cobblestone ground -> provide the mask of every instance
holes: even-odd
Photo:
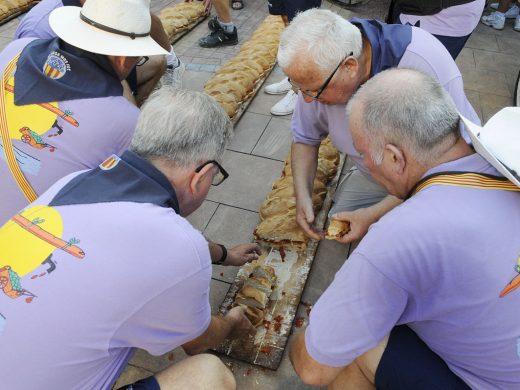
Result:
[[[214,188],[200,209],[189,218],[193,225],[200,229],[208,239],[230,246],[252,240],[252,232],[258,220],[258,207],[269,191],[272,181],[278,177],[291,142],[290,116],[274,117],[270,115],[270,108],[280,97],[267,95],[260,91],[236,126],[236,135],[224,158],[224,165],[230,173],[230,177],[223,186]],[[520,34],[512,29],[512,21],[508,20],[504,31],[497,31],[482,25],[478,26],[457,60],[458,65],[463,75],[466,93],[480,117],[484,122],[503,107],[512,105],[513,86],[520,67]],[[244,0],[245,8],[239,11],[232,11],[233,21],[237,25],[239,34],[239,46],[211,49],[199,48],[197,40],[208,33],[206,23],[202,23],[178,41],[174,47],[181,60],[187,65],[183,81],[184,88],[201,90],[204,83],[218,68],[238,52],[241,43],[246,41],[267,14],[267,2],[258,0]],[[286,354],[278,371],[260,369],[241,362],[225,358],[225,362],[234,372],[240,389],[304,389],[308,387],[299,383]],[[301,302],[313,304],[332,280],[335,273],[346,259],[351,248],[328,241],[320,244]],[[159,371],[184,358],[185,354],[179,349],[155,358],[144,351],[138,350],[118,382],[118,386],[129,383]],[[348,18],[355,16],[384,18],[390,0],[369,0],[347,8],[338,3],[324,0],[322,5]],[[235,267],[214,266],[211,290],[211,300],[213,311],[217,310],[237,272]],[[9,43],[18,23],[19,17],[0,27],[0,49]],[[152,0],[152,9],[155,13],[179,0]],[[275,82],[284,77],[279,69],[275,68],[265,83]],[[307,317],[304,306],[300,305],[297,316]]]

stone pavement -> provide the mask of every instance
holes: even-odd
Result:
[[[283,96],[271,96],[260,91],[254,99],[235,128],[236,135],[224,157],[223,164],[230,174],[229,179],[221,186],[213,188],[204,204],[189,219],[208,239],[231,246],[252,240],[252,232],[258,221],[258,207],[271,187],[271,182],[279,176],[291,142],[290,116],[272,117],[269,108]],[[520,34],[512,29],[512,22],[508,21],[504,31],[497,31],[483,25],[478,26],[457,61],[463,75],[466,92],[475,109],[484,122],[503,107],[512,105],[512,96],[517,75],[520,68]],[[174,45],[175,50],[187,67],[183,81],[184,88],[200,90],[205,82],[219,66],[225,63],[238,52],[239,46],[216,49],[199,48],[197,40],[208,33],[206,23],[202,23]],[[300,389],[311,388],[299,383],[286,354],[279,369],[274,372],[225,358],[225,362],[234,372],[240,389]],[[350,248],[333,242],[327,241],[320,244],[301,302],[313,304],[329,284],[347,256]],[[141,350],[137,352],[118,382],[120,386],[157,372],[178,361],[186,356],[180,348],[162,356],[154,357]],[[238,29],[240,42],[245,42],[267,14],[267,2],[259,0],[245,0],[245,9],[231,12]],[[346,9],[335,3],[324,0],[323,8],[329,8],[347,18],[354,16],[384,18],[389,0],[365,0],[360,4]],[[237,267],[214,266],[211,293],[212,309],[216,312],[237,272]],[[9,43],[18,23],[19,17],[0,27],[0,50]],[[156,12],[180,0],[152,0],[152,10]],[[275,68],[265,83],[279,81],[283,76],[279,69]],[[301,303],[297,315],[307,319],[305,308]]]

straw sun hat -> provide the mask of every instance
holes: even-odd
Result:
[[[65,6],[53,10],[49,17],[50,26],[59,37],[69,44],[90,52],[106,55],[134,57],[157,55],[165,55],[169,53],[153,40],[150,35],[151,24],[150,7],[150,0],[87,0],[83,7]]]

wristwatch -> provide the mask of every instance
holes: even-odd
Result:
[[[220,259],[216,262],[213,264],[218,265],[223,265],[227,257],[227,250],[225,246],[221,244],[217,244],[222,250],[222,255]]]

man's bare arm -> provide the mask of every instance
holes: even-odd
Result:
[[[291,158],[292,172],[294,183],[296,199],[296,220],[307,236],[317,240],[322,239],[323,232],[316,231],[312,226],[315,217],[312,202],[312,194],[318,159],[318,152],[319,146],[310,145],[299,143],[293,143],[291,150]]]

